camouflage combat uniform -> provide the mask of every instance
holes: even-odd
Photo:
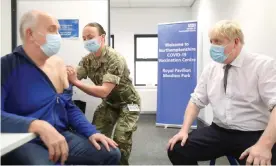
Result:
[[[96,85],[101,85],[105,82],[113,83],[117,85],[115,87],[107,97],[103,99],[102,103],[98,106],[94,114],[93,123],[97,128],[102,133],[109,137],[111,137],[114,126],[116,125],[114,132],[114,141],[118,143],[122,156],[120,164],[125,165],[129,165],[128,161],[132,147],[132,137],[133,133],[137,128],[137,123],[139,116],[140,112],[130,111],[128,109],[127,104],[137,104],[140,108],[140,98],[132,83],[131,79],[129,77],[130,73],[128,67],[124,58],[120,55],[113,49],[107,46],[103,48],[101,56],[97,57],[92,53],[91,53],[82,59],[77,70],[78,79],[90,78],[92,82]]]

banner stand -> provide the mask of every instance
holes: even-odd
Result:
[[[193,93],[195,87],[197,82],[197,21],[188,21],[184,22],[167,23],[158,24],[158,76],[157,99],[157,107],[156,126],[173,127],[181,127],[183,123],[185,110],[190,98],[191,93]],[[196,119],[191,128],[196,128]]]

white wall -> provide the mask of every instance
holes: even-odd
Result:
[[[1,42],[0,53],[1,51],[1,56],[3,56],[11,52],[11,47],[12,49],[11,42],[11,0],[0,0],[1,6],[0,4],[1,12],[0,10],[1,16],[1,23],[0,27],[1,37],[0,35]]]
[[[203,37],[202,40],[202,55],[203,61],[201,65],[205,67],[211,60],[209,56],[209,46],[208,31],[211,26],[218,21],[224,19],[232,19],[237,20],[240,24],[243,30],[245,37],[245,48],[249,51],[259,53],[263,53],[270,56],[276,58],[276,52],[275,48],[276,38],[276,23],[275,19],[276,9],[276,0],[197,0],[192,9],[192,18],[199,20],[199,33],[201,33]],[[207,107],[203,113],[199,116],[207,122],[211,123],[213,116],[211,107]]]
[[[191,8],[111,8],[111,34],[114,34],[115,42],[115,49],[119,52],[124,56],[125,56],[130,69],[132,78],[134,78],[134,34],[157,34],[157,23],[171,22],[182,21],[190,20],[192,15],[191,12]],[[142,112],[156,112],[157,102],[157,91],[155,87],[150,88],[140,87],[136,87],[141,97],[142,103]]]
[[[27,11],[34,9],[48,12],[52,10],[51,14],[60,19],[74,18],[80,19],[80,36],[79,40],[64,40],[63,43],[64,46],[58,54],[64,59],[67,64],[77,65],[82,56],[87,53],[83,47],[81,37],[82,28],[89,22],[93,21],[97,21],[107,29],[107,20],[108,20],[106,16],[107,12],[107,4],[99,0],[89,1],[72,1],[66,4],[65,5],[66,1],[57,1],[50,3],[48,2],[52,0],[43,0],[37,1],[25,0],[19,0],[17,6],[17,15],[18,23],[23,14]],[[1,49],[1,57],[11,52],[11,39],[12,41],[11,32],[11,0],[1,0]],[[73,99],[78,99],[80,98],[87,101],[87,108],[86,115],[89,120],[92,120],[93,111],[100,102],[99,99],[94,98],[83,93],[77,90],[77,94],[73,96]],[[76,13],[72,12],[68,13],[60,12],[53,7],[58,6],[62,6],[65,8],[72,8],[71,4],[75,8],[85,9],[85,7],[89,7],[85,11],[90,11],[90,13],[85,12],[83,13],[78,12]],[[72,44],[75,49],[71,50],[67,48],[72,48]],[[86,17],[88,13],[91,16]],[[71,3],[77,3],[77,8],[76,5]],[[51,6],[54,2],[55,6]],[[98,13],[101,16],[97,16]],[[18,33],[18,39],[19,37],[19,31]],[[19,39],[19,45],[21,42]],[[69,55],[72,58],[68,58]],[[33,5],[28,5],[31,3]],[[63,5],[60,4],[63,3]],[[19,27],[16,28],[19,29]]]
[[[157,23],[191,20],[191,8],[111,8],[111,33],[115,35],[115,47],[120,53],[126,57],[129,67],[131,71],[132,79],[134,74],[134,34],[157,34]],[[1,48],[1,56],[11,52],[11,9],[10,11],[11,1],[9,0],[1,0]],[[155,87],[151,88],[137,87],[142,99],[142,111],[149,112],[156,112],[157,102],[157,91]],[[87,114],[88,119],[92,119],[93,113],[94,112],[90,112],[95,109],[100,100],[94,99],[88,106],[87,111],[90,110]],[[83,97],[83,93],[78,96],[75,96],[76,98]]]
[[[199,73],[211,60],[208,53],[209,43],[207,30],[216,22],[222,19],[236,19],[240,22],[245,34],[245,46],[249,51],[263,53],[276,57],[275,45],[276,41],[276,24],[275,20],[276,2],[275,0],[197,0],[192,8],[111,8],[111,33],[115,35],[115,47],[122,55],[126,57],[132,76],[134,75],[134,34],[143,34],[157,33],[157,23],[191,20],[198,20],[199,24],[199,59],[203,59],[199,63]],[[2,56],[10,52],[11,50],[11,12],[10,8],[11,4],[11,0],[0,0],[1,6],[0,10],[1,16],[0,27],[1,37],[0,35],[1,43],[0,51]],[[156,88],[149,88],[139,87],[138,90],[142,98],[142,111],[148,112],[152,111],[156,112],[157,100],[157,95]],[[212,111],[209,106],[205,111],[202,111],[200,116],[210,124],[212,120]],[[94,110],[98,101],[95,100],[94,105],[88,108],[90,110]],[[90,120],[92,115],[90,112],[88,117]]]

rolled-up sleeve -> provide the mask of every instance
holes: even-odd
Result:
[[[190,101],[195,104],[200,109],[204,108],[205,106],[209,104],[209,102],[207,92],[207,80],[209,72],[209,66],[208,66],[206,67],[205,67],[200,77],[196,87],[191,95],[191,97]]]
[[[83,58],[80,62],[76,70],[77,70],[77,77],[79,80],[84,79],[86,79],[88,74],[87,68],[86,64],[87,65],[86,63],[87,59],[85,58]]]
[[[270,60],[269,62],[265,63],[259,71],[259,77],[258,86],[260,95],[264,103],[268,106],[269,110],[272,110],[276,105],[276,60]]]
[[[112,60],[109,65],[107,72],[103,77],[103,82],[113,83],[117,85],[120,83],[120,80],[123,74],[124,68],[124,64],[122,59],[117,58],[113,60]]]

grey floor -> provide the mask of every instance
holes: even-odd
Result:
[[[141,115],[138,124],[138,128],[136,132],[134,133],[133,142],[133,146],[131,155],[130,160],[130,164],[133,165],[171,165],[171,164],[167,156],[166,149],[166,145],[168,141],[172,136],[178,132],[178,129],[169,128],[165,129],[162,127],[156,127],[155,124],[155,120],[156,116],[154,115]],[[228,160],[224,157],[217,159],[216,164],[217,165],[229,165]],[[203,165],[209,165],[209,161],[205,161],[207,162],[201,162],[198,164]]]

